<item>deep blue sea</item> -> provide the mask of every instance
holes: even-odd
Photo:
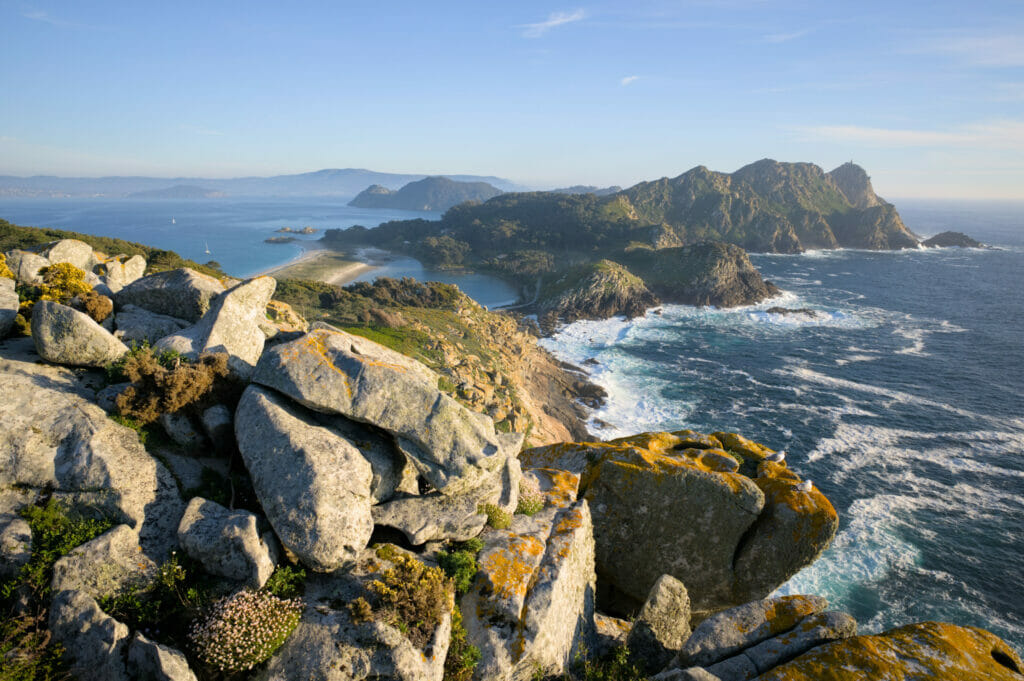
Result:
[[[789,463],[830,497],[842,519],[833,547],[779,591],[820,593],[858,618],[862,631],[877,631],[910,621],[937,619],[986,627],[1024,651],[1024,204],[924,203],[897,202],[906,224],[923,236],[954,228],[1000,248],[996,250],[944,249],[890,253],[842,250],[790,256],[752,255],[761,272],[785,291],[781,298],[748,308],[721,310],[671,306],[641,319],[575,323],[543,343],[567,362],[599,361],[592,378],[607,389],[611,399],[594,416],[608,425],[599,431],[606,438],[654,429],[735,430],[789,453]],[[389,218],[438,215],[355,210],[338,200],[265,201],[0,200],[0,216],[13,222],[122,237],[172,249],[197,260],[217,259],[232,274],[245,276],[291,259],[300,248],[262,244],[278,227],[374,225]],[[489,277],[463,277],[428,271],[412,259],[400,259],[365,276],[411,276],[455,282],[488,306],[508,299],[512,290]],[[811,307],[821,314],[813,320],[766,314],[770,306]]]
[[[830,550],[780,589],[780,593],[818,593],[857,618],[863,631],[874,632],[913,621],[936,619],[988,628],[1024,651],[1024,204],[897,203],[906,224],[922,236],[956,228],[1001,250],[945,249],[889,253],[845,250],[789,256],[757,255],[751,257],[764,276],[785,290],[783,297],[748,308],[724,310],[671,306],[641,319],[575,323],[543,343],[562,359],[578,364],[591,357],[599,362],[592,375],[611,394],[608,403],[594,415],[608,425],[598,431],[606,438],[657,429],[735,430],[787,453],[790,465],[830,497],[841,518],[840,530]],[[765,313],[773,305],[819,310],[815,320]]]

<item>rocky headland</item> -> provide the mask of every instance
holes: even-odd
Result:
[[[450,288],[390,281],[344,289],[261,277],[242,282],[185,268],[152,273],[143,257],[111,256],[81,241],[61,240],[7,253],[0,271],[0,508],[0,599],[5,610],[2,668],[19,678],[140,679],[400,679],[408,681],[497,681],[554,678],[730,681],[734,679],[1023,679],[1024,662],[1005,642],[980,629],[930,621],[860,636],[854,619],[813,594],[772,598],[771,592],[822,553],[835,535],[839,520],[828,498],[773,449],[732,432],[645,433],[605,442],[548,427],[492,414],[461,394],[485,379],[471,373],[460,387],[442,369],[463,364],[486,375],[485,349],[508,364],[489,384],[515,383],[515,392],[535,390],[513,363],[536,364],[543,358],[512,319],[484,311]],[[300,315],[315,295],[321,305],[309,308],[335,322],[366,318],[343,328]],[[478,342],[503,336],[510,339],[499,352]]]

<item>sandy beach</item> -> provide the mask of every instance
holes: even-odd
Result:
[[[373,265],[352,259],[348,253],[331,250],[312,245],[301,254],[287,263],[261,272],[261,274],[282,278],[302,279],[320,281],[334,285],[344,285],[367,271],[374,269]]]

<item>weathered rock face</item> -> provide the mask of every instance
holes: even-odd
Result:
[[[486,530],[482,537],[486,544],[478,559],[480,571],[469,593],[462,599],[461,610],[469,641],[480,648],[483,656],[473,678],[489,680],[510,679],[521,681],[531,678],[538,672],[557,675],[567,670],[579,650],[590,645],[593,638],[594,595],[593,548],[590,513],[586,501],[580,501],[566,508],[549,508],[532,517],[516,515],[510,530]]]
[[[632,271],[642,278],[650,290],[665,302],[704,306],[731,307],[755,303],[781,293],[777,287],[764,281],[744,250],[738,246],[719,242],[704,242],[688,246],[650,251],[639,250],[629,254],[625,261]]]
[[[630,631],[626,644],[650,674],[661,670],[674,656],[690,637],[690,604],[687,591],[683,583],[669,575],[663,575],[653,586]]]
[[[849,202],[856,208],[861,209],[873,207],[882,203],[874,191],[869,177],[863,168],[851,162],[848,162],[834,169],[827,174],[833,181]]]
[[[209,573],[245,583],[253,588],[261,588],[273,572],[277,553],[272,535],[260,533],[257,516],[247,511],[239,510],[232,511],[214,502],[196,496],[188,504],[179,524],[177,536],[180,545],[190,557],[200,562]]]
[[[52,264],[46,258],[32,252],[15,249],[5,254],[7,264],[14,274],[17,281],[28,284],[42,284],[42,278],[39,274],[39,270]]]
[[[27,522],[10,509],[0,509],[0,579],[5,579],[13,576],[31,559],[31,531]]]
[[[190,668],[184,654],[177,650],[151,641],[141,634],[136,633],[129,646],[127,658],[127,671],[131,678],[141,681],[197,681],[197,678]]]
[[[991,633],[975,628],[935,622],[926,622],[902,627],[877,635],[855,637],[823,645],[769,671],[758,678],[765,681],[849,681],[864,679],[904,679],[909,681],[1019,681],[1024,675],[1024,662],[1006,643]]]
[[[94,267],[94,271],[102,276],[103,283],[113,292],[119,291],[129,284],[139,279],[144,275],[147,264],[144,258],[140,255],[135,255],[130,257],[122,256],[107,259]]]
[[[972,248],[983,248],[984,244],[960,232],[947,231],[936,235],[922,242],[922,245],[926,247],[949,247]]]
[[[272,300],[267,303],[264,316],[260,322],[260,328],[268,340],[281,334],[292,333],[305,333],[310,329],[307,321],[293,309],[291,305],[277,300]]]
[[[0,371],[0,393],[5,397],[0,403],[0,489],[16,484],[32,488],[51,487],[58,496],[102,510],[118,522],[128,524],[139,533],[141,542],[151,556],[168,549],[184,507],[172,477],[164,466],[147,453],[139,441],[137,433],[110,420],[102,409],[84,395],[89,395],[71,370],[37,363],[38,357],[27,350],[25,339],[4,342]],[[25,360],[10,359],[11,355],[21,353]]]
[[[63,263],[68,263],[79,269],[87,272],[91,270],[94,263],[93,248],[86,243],[75,239],[64,239],[43,245],[37,252],[52,264]]]
[[[129,681],[125,666],[125,655],[129,639],[129,627],[103,613],[93,598],[79,591],[63,591],[55,596],[50,612],[49,628],[56,641],[64,644],[74,677],[83,681]]]
[[[145,555],[140,545],[138,533],[128,526],[122,524],[76,548],[55,563],[53,573],[52,588],[54,593],[69,590],[83,592],[96,599],[118,595],[130,587],[146,585],[154,579],[158,569],[156,563]]]
[[[212,299],[224,291],[224,286],[216,279],[187,268],[150,275],[137,280],[126,286],[115,294],[114,299],[118,308],[131,304],[159,314],[166,315],[196,322],[209,310]]]
[[[286,399],[258,386],[248,386],[236,410],[235,427],[239,448],[263,509],[281,542],[311,568],[321,571],[335,570],[356,557],[369,541],[373,529],[371,487],[373,472],[370,464],[351,443],[336,431],[317,424],[306,411]]]
[[[193,360],[203,353],[228,353],[229,365],[236,374],[246,379],[250,376],[264,348],[265,337],[260,328],[266,306],[276,287],[274,278],[263,276],[241,283],[221,294],[211,302],[210,308],[195,325],[159,340],[156,344],[157,350],[173,350]]]
[[[486,523],[487,517],[478,511],[483,504],[494,504],[511,514],[517,505],[519,483],[521,475],[518,461],[510,456],[502,471],[477,488],[454,495],[447,495],[437,492],[420,495],[400,495],[391,500],[373,507],[372,511],[375,524],[401,530],[411,544],[418,545],[433,540],[466,540],[478,535]]]
[[[803,618],[823,612],[828,602],[823,598],[815,596],[789,596],[781,598],[750,602],[721,612],[706,619],[697,627],[672,661],[670,666],[675,668],[706,667],[733,656],[741,651],[794,628]]]
[[[485,415],[470,411],[437,389],[438,377],[423,365],[407,357],[363,338],[328,328],[319,328],[297,340],[271,348],[262,357],[253,376],[253,382],[275,389],[317,411],[340,414],[356,421],[372,424],[393,434],[404,452],[414,463],[422,476],[438,491],[451,495],[477,488],[498,471],[522,443],[522,434],[497,434],[492,420]]]
[[[37,351],[42,358],[54,363],[78,366],[103,367],[127,352],[129,348],[86,314],[52,301],[40,300],[33,306],[32,321],[32,335]]]
[[[280,650],[254,678],[258,681],[290,681],[298,679],[318,681],[441,681],[444,675],[444,661],[449,647],[451,632],[451,613],[445,612],[427,644],[422,649],[413,645],[407,636],[394,627],[377,620],[354,622],[348,608],[338,605],[348,603],[359,597],[370,597],[367,586],[371,580],[381,578],[380,571],[388,565],[371,552],[365,551],[347,574],[315,575],[307,582],[305,598],[307,605],[299,625]]]
[[[729,439],[738,449],[707,448],[721,439],[687,431],[675,433],[650,433],[603,443],[570,443],[524,451],[520,458],[525,467],[556,468],[582,475],[581,493],[590,503],[594,519],[598,575],[616,596],[615,608],[627,611],[639,607],[660,575],[669,574],[686,584],[696,612],[714,611],[765,596],[827,547],[837,529],[838,519],[829,501],[814,488],[804,493],[796,489],[799,479],[785,465],[762,461],[771,450],[757,445],[744,448],[738,439]],[[647,558],[636,562],[636,554]]]
[[[154,313],[132,304],[126,304],[118,312],[115,319],[116,328],[115,335],[126,343],[135,342],[139,344],[146,342],[154,344],[161,338],[175,333],[189,326],[187,321],[170,316]]]
[[[4,277],[0,277],[0,339],[5,338],[10,332],[13,327],[14,321],[19,309],[19,299],[15,289],[15,280]]]

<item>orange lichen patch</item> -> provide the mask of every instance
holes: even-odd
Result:
[[[758,677],[762,681],[863,681],[877,679],[900,681],[923,679],[938,681],[1020,681],[1024,667],[1020,657],[1003,641],[994,635],[981,629],[936,622],[926,622],[897,628],[879,635],[859,636],[821,646]]]
[[[565,507],[572,503],[576,500],[580,482],[580,476],[567,471],[551,468],[535,468],[530,470],[537,477],[542,492],[545,496],[546,503],[558,507]]]
[[[544,543],[535,537],[528,535],[511,535],[505,549],[490,552],[480,559],[479,566],[486,580],[490,595],[508,601],[525,598],[530,582],[545,548]]]
[[[582,443],[562,443],[523,450],[519,456],[520,463],[526,468],[552,468],[564,470],[580,475],[592,464],[598,461],[603,453],[614,448],[612,444],[597,442],[584,442]]]
[[[819,611],[814,602],[800,595],[795,595],[773,599],[765,609],[765,624],[769,632],[768,637],[773,637],[794,628],[802,620],[810,615],[814,614]]]
[[[800,478],[782,462],[777,463],[765,460],[758,464],[757,477],[765,477],[800,482]]]
[[[326,344],[325,337],[332,332],[321,329],[309,333],[297,340],[279,347],[278,358],[282,365],[292,362],[298,362],[304,354],[312,354],[319,359],[319,365],[334,372],[340,376],[346,388],[349,398],[354,395],[346,373],[335,365],[329,354],[329,349]]]
[[[765,509],[779,520],[779,529],[785,527],[791,531],[790,539],[795,544],[807,544],[815,548],[824,548],[833,536],[838,525],[838,515],[831,503],[820,491],[813,487],[807,493],[796,490],[796,483],[791,477],[779,478],[763,476],[753,480],[765,495]],[[776,514],[780,507],[790,511],[782,526],[783,519]]]
[[[722,443],[714,436],[687,429],[686,430],[674,431],[671,434],[680,440],[677,446],[704,448],[711,448],[724,449]]]
[[[720,441],[725,449],[731,450],[738,453],[742,456],[756,460],[764,459],[775,451],[765,446],[755,442],[741,435],[735,433],[721,432],[716,432],[711,434]]]

